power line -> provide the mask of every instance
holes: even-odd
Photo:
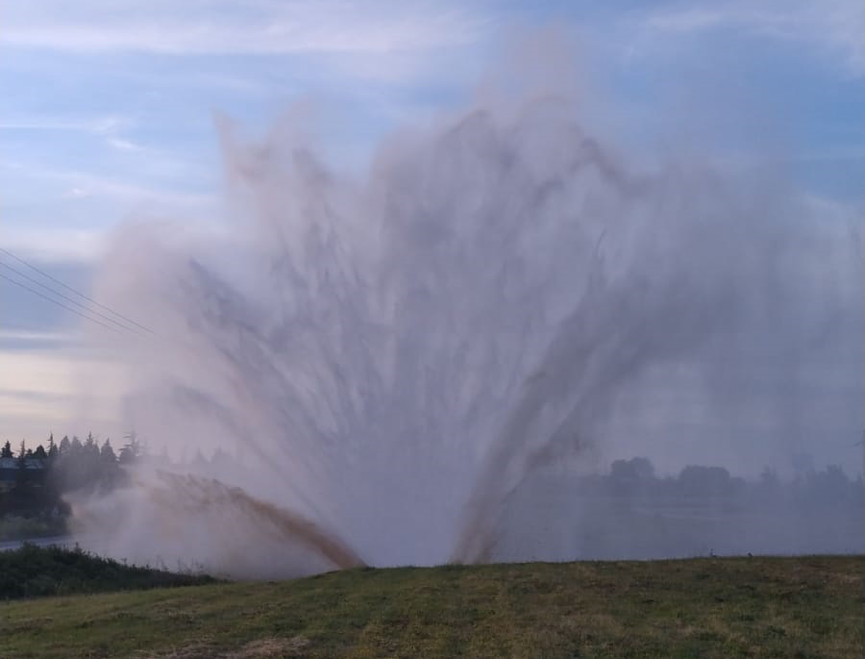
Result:
[[[132,332],[140,336],[144,335],[134,328],[123,324],[104,314],[83,304],[43,283],[21,271],[7,264],[0,261],[0,266],[4,267],[27,280],[48,291],[52,294],[65,300],[83,309],[89,313],[93,314],[127,331]]]
[[[131,324],[152,334],[157,334],[149,328],[97,301],[66,284],[4,248],[0,248],[0,252],[9,256],[43,276],[91,303],[97,306]]]
[[[122,334],[121,331],[107,324],[93,318],[73,308],[55,300],[32,288],[1,273],[0,274],[0,279],[3,279],[28,291],[79,316],[99,325],[111,331]]]

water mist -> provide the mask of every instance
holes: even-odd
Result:
[[[648,369],[681,362],[699,368],[706,353],[734,358],[743,336],[790,335],[790,313],[778,293],[798,286],[799,269],[781,256],[784,237],[806,212],[799,202],[744,189],[702,163],[672,162],[645,172],[592,133],[568,99],[545,93],[526,98],[514,112],[481,103],[430,128],[408,131],[383,143],[365,175],[338,175],[301,139],[282,130],[258,145],[239,146],[225,128],[229,217],[205,234],[172,223],[132,222],[117,234],[100,282],[101,298],[156,328],[156,338],[117,337],[110,347],[128,374],[123,413],[156,452],[165,443],[173,455],[218,452],[222,459],[198,468],[143,465],[135,470],[132,486],[101,500],[76,502],[76,516],[101,549],[135,560],[180,560],[212,570],[246,576],[292,575],[360,564],[387,565],[494,560],[508,499],[534,469],[596,452],[618,395]]]

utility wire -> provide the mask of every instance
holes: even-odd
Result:
[[[0,278],[8,281],[38,296],[63,308],[77,315],[112,331],[122,335],[121,331],[107,324],[93,318],[42,293],[18,281],[0,273]]]
[[[156,334],[153,330],[118,312],[102,304],[88,296],[73,288],[4,248],[0,248],[0,252],[7,255],[45,277],[82,298],[129,323],[152,334]]]
[[[105,320],[127,331],[142,336],[144,335],[133,327],[127,326],[108,316],[60,292],[17,269],[7,264],[0,261],[0,266],[4,267],[34,284],[48,291],[52,294],[73,304],[80,308]]]

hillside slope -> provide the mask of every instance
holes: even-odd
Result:
[[[3,658],[162,657],[178,659],[284,657],[594,657],[700,657],[726,659],[732,657],[841,658],[862,656],[865,557],[713,558],[651,562],[596,562],[354,570],[277,583],[242,583],[18,601],[0,604],[0,654]]]

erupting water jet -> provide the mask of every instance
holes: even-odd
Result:
[[[117,340],[116,354],[128,368],[127,420],[153,442],[207,451],[226,450],[233,464],[194,476],[142,473],[138,485],[96,504],[88,517],[92,531],[111,518],[110,551],[135,559],[146,551],[181,556],[236,574],[259,574],[237,552],[280,558],[274,572],[296,574],[334,567],[481,561],[494,557],[505,503],[533,469],[585,450],[598,442],[617,395],[646,370],[661,364],[694,363],[728,335],[743,336],[757,308],[764,322],[777,287],[797,284],[774,254],[784,228],[777,219],[803,213],[796,203],[742,192],[705,166],[673,164],[643,173],[589,132],[568,100],[547,96],[530,99],[513,115],[478,107],[434,129],[384,144],[367,177],[343,178],[329,171],[304,144],[280,135],[264,148],[236,146],[227,138],[227,163],[236,217],[204,237],[171,225],[131,224],[118,235],[102,278],[101,297],[122,310],[134,300],[137,315],[160,327],[158,341]],[[765,326],[783,322],[784,309]]]

